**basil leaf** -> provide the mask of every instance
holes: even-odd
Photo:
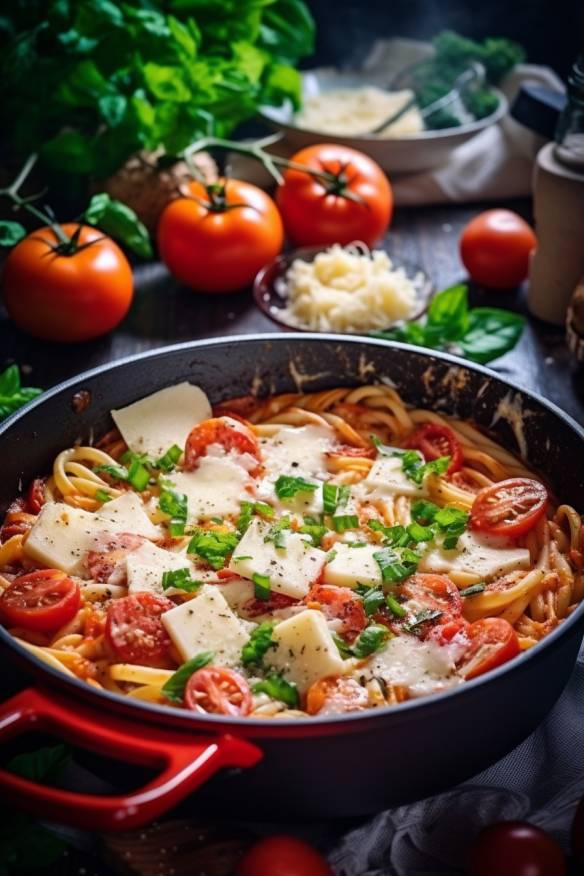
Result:
[[[166,472],[173,470],[180,458],[183,451],[178,445],[174,444],[155,462],[155,467],[161,469]]]
[[[382,579],[384,583],[398,583],[416,571],[420,558],[417,554],[405,548],[398,552],[389,546],[379,551],[373,553],[373,557],[376,561],[381,571]]]
[[[170,516],[169,529],[170,533],[174,538],[184,534],[185,526],[188,516],[188,506],[186,494],[181,493],[175,490],[167,483],[163,483],[158,505],[161,511]]]
[[[271,622],[267,622],[262,623],[253,630],[247,643],[243,646],[241,654],[241,659],[244,666],[261,663],[264,656],[270,648],[275,646],[276,643],[271,636],[275,625]]]
[[[372,624],[362,631],[352,648],[352,654],[358,658],[363,658],[370,655],[380,649],[386,640],[391,634],[390,630],[385,626],[380,624]]]
[[[413,523],[409,524],[406,531],[411,540],[417,543],[430,541],[433,539],[434,533],[430,527],[426,527],[414,521]]]
[[[165,683],[161,689],[162,694],[169,700],[175,703],[182,704],[184,694],[184,690],[189,679],[194,673],[208,664],[214,659],[215,655],[211,650],[206,652],[201,652],[183,664],[177,670]]]
[[[138,460],[134,458],[128,470],[128,481],[133,488],[139,492],[145,490],[148,485],[150,478],[150,471]]]
[[[404,631],[412,633],[417,632],[419,627],[424,623],[439,619],[442,615],[442,611],[435,609],[423,609],[417,613],[412,620],[405,624],[403,626]]]
[[[253,573],[252,577],[252,581],[254,585],[254,594],[257,599],[264,601],[269,600],[271,593],[271,584],[269,575],[257,573]]]
[[[431,331],[438,329],[441,338],[445,340],[458,340],[467,330],[469,324],[468,311],[468,287],[463,284],[457,284],[438,293],[433,297],[427,312],[426,329]]]
[[[459,595],[466,598],[476,595],[483,592],[486,588],[485,583],[480,582],[470,586],[459,591]]]
[[[402,452],[393,454],[401,457],[403,470],[408,478],[418,485],[421,485],[425,476],[432,473],[438,475],[444,474],[447,470],[451,461],[451,456],[445,456],[426,462],[423,461],[419,453],[414,450],[407,450]]]
[[[327,531],[327,527],[314,518],[305,515],[303,526],[298,529],[298,533],[307,534],[310,536],[312,545],[319,548],[323,537]]]
[[[358,515],[341,515],[332,517],[332,522],[334,529],[337,533],[342,533],[347,530],[356,529],[359,525]]]
[[[424,525],[431,523],[434,521],[436,515],[441,507],[427,500],[422,500],[415,501],[411,508],[411,515],[415,521]]]
[[[468,326],[463,336],[458,340],[458,344],[467,358],[479,363],[484,364],[504,354],[515,347],[521,336],[525,323],[524,318],[516,313],[497,308],[481,308],[472,308],[469,314]]]
[[[272,673],[252,687],[253,693],[259,693],[264,692],[274,699],[279,700],[291,708],[297,708],[300,701],[298,690],[296,684],[288,681],[278,674]]]
[[[25,228],[19,223],[7,220],[0,220],[0,247],[10,247],[14,246],[25,237],[27,233]]]
[[[339,506],[345,506],[349,500],[350,494],[350,487],[347,485],[337,485],[330,483],[323,484],[323,500],[324,514],[333,515]]]
[[[273,542],[277,549],[284,549],[286,545],[286,532],[290,530],[291,522],[289,517],[285,516],[280,519],[270,526],[264,538],[265,543]]]
[[[206,530],[200,529],[194,533],[187,548],[187,553],[195,553],[208,563],[213,569],[217,570],[223,568],[225,564],[227,556],[231,554],[237,545],[239,540],[237,534],[233,532],[219,532],[212,530]]]
[[[274,484],[277,497],[281,499],[294,497],[299,492],[313,492],[318,488],[318,484],[311,483],[300,477],[280,475]]]
[[[32,752],[16,755],[10,759],[7,765],[8,770],[22,777],[38,782],[52,783],[59,779],[71,760],[71,755],[66,745],[60,745],[43,747]]]
[[[128,471],[125,467],[121,465],[100,464],[94,467],[93,471],[97,473],[102,472],[106,473],[116,480],[128,481]]]
[[[142,258],[151,260],[153,253],[149,233],[134,211],[128,206],[120,201],[113,199],[106,193],[101,193],[93,195],[84,215],[85,220],[88,224],[96,226],[106,234],[111,236]]]
[[[341,636],[333,631],[331,635],[338,649],[340,656],[345,660],[350,658],[353,656],[351,647],[348,644]]]
[[[385,603],[385,596],[383,592],[380,588],[369,588],[363,597],[363,605],[366,615],[370,616],[376,613],[380,607]]]
[[[386,604],[389,609],[396,617],[401,618],[405,617],[407,613],[406,609],[402,606],[394,596],[390,594],[386,598]]]
[[[193,579],[189,568],[170,570],[165,571],[162,576],[162,587],[164,591],[170,588],[176,588],[189,593],[195,592],[203,585],[202,581]]]
[[[97,500],[103,503],[108,502],[112,500],[112,496],[103,489],[97,489],[94,495]]]

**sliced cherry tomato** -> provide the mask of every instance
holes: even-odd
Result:
[[[12,502],[8,508],[1,527],[0,528],[0,543],[4,543],[16,535],[23,535],[31,529],[36,519],[35,515],[29,513],[25,510],[26,506],[26,501],[23,497],[19,497]]]
[[[429,620],[418,625],[417,632],[423,636],[429,634],[431,628],[437,624],[443,625],[460,617],[462,612],[462,599],[456,586],[447,576],[443,575],[427,573],[419,573],[411,576],[400,585],[399,594],[407,600],[403,605],[415,615],[428,611],[437,611],[441,614],[434,619]]]
[[[318,603],[320,608],[328,619],[339,619],[342,623],[340,631],[351,643],[367,625],[367,620],[362,601],[355,596],[352,590],[346,587],[339,587],[332,585],[319,585],[312,588],[307,598],[308,603]]]
[[[222,667],[207,667],[194,672],[187,682],[184,695],[184,704],[188,709],[205,714],[212,713],[227,715],[237,717],[248,715],[252,707],[252,699],[248,682],[243,676],[231,669]]]
[[[45,492],[45,484],[46,482],[44,478],[36,478],[31,483],[26,495],[26,510],[33,514],[38,514],[45,503],[46,499]]]
[[[340,676],[321,679],[316,682],[308,689],[306,701],[306,710],[310,715],[323,714],[338,714],[365,709],[368,707],[369,698],[366,690],[353,678]]]
[[[206,454],[209,446],[215,444],[221,445],[227,453],[234,452],[241,454],[247,454],[255,458],[257,462],[250,474],[255,475],[259,471],[260,454],[259,443],[251,428],[240,421],[226,416],[206,420],[200,423],[192,429],[186,441],[184,466],[186,470],[194,470],[198,465],[199,459]]]
[[[457,668],[461,675],[468,680],[483,674],[510,660],[520,652],[519,640],[513,627],[504,619],[488,617],[472,622],[466,629],[469,645]]]
[[[469,624],[462,616],[448,621],[442,624],[439,623],[431,629],[427,639],[435,642],[440,645],[451,644],[453,640],[460,641],[466,645],[468,640],[466,634]]]
[[[463,460],[462,446],[451,429],[441,424],[428,422],[419,427],[410,435],[406,447],[420,450],[426,461],[434,460],[448,455],[451,459],[447,471],[450,475],[461,468]]]
[[[288,835],[276,835],[264,839],[255,844],[244,856],[236,870],[235,876],[333,876],[333,872],[325,860],[314,848],[302,841]]]
[[[376,455],[377,452],[375,447],[360,447],[344,444],[331,450],[325,452],[325,456],[328,458],[337,458],[348,457],[373,459]]]
[[[170,639],[161,621],[160,616],[176,606],[171,600],[145,592],[139,592],[113,601],[108,608],[105,632],[107,641],[119,661],[156,666],[164,662],[170,645]]]
[[[130,533],[104,533],[99,539],[95,550],[88,552],[85,563],[90,576],[96,581],[113,584],[120,584],[124,582],[126,577],[125,560],[128,554],[135,550],[147,541],[144,537]]]
[[[484,488],[477,495],[471,508],[471,528],[490,534],[518,538],[533,528],[544,514],[548,503],[548,494],[545,486],[538,481],[527,478],[510,478]]]
[[[298,604],[299,600],[283,594],[273,592],[267,600],[253,598],[249,600],[242,606],[242,610],[246,617],[252,618],[278,610],[286,608],[292,605]]]
[[[560,846],[544,831],[528,823],[519,821],[508,821],[494,824],[481,831],[471,847],[468,876],[566,876],[566,863]]]
[[[44,569],[16,577],[0,598],[0,615],[5,623],[11,626],[21,626],[32,631],[47,632],[54,631],[66,624],[74,617],[81,604],[81,598],[79,584],[75,582],[62,571],[54,569]]]

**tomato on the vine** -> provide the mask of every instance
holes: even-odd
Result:
[[[561,847],[544,831],[528,823],[519,821],[508,821],[494,824],[481,831],[475,840],[471,849],[468,872],[469,876],[565,876],[566,866]]]
[[[371,247],[384,236],[390,223],[393,210],[393,194],[387,178],[379,166],[365,154],[345,146],[332,144],[318,144],[301,150],[290,159],[294,165],[304,165],[314,172],[309,173],[297,168],[289,168],[284,171],[284,182],[277,188],[276,201],[281,212],[287,234],[294,243],[301,246],[339,244],[346,245],[354,241],[362,241]],[[319,172],[327,176],[319,177],[315,172]]]
[[[208,186],[196,181],[190,182],[184,195],[170,202],[163,211],[158,224],[157,237],[160,256],[172,274],[181,282],[197,291],[215,293],[223,293],[235,291],[251,284],[257,272],[281,251],[284,237],[282,221],[275,204],[267,194],[254,185],[234,179],[226,179]]]
[[[7,258],[4,270],[3,285],[4,300],[10,316],[21,329],[34,337],[56,342],[80,342],[101,336],[117,326],[129,310],[133,297],[133,276],[130,264],[117,244],[96,228],[69,223],[60,226],[70,243],[62,243],[52,227],[41,228],[28,235],[16,245]]]
[[[236,876],[333,876],[333,871],[322,856],[311,846],[300,840],[287,835],[275,835],[259,841],[245,854],[236,870]]]

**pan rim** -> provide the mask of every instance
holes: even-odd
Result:
[[[446,690],[407,701],[396,705],[338,716],[279,719],[235,718],[218,715],[199,716],[172,707],[138,701],[104,690],[90,688],[80,679],[70,677],[50,666],[23,647],[0,625],[0,643],[36,669],[35,676],[41,673],[55,680],[57,689],[67,688],[94,702],[96,706],[101,702],[113,706],[113,711],[129,711],[137,718],[149,716],[157,723],[164,723],[172,716],[172,727],[224,730],[236,728],[248,737],[268,735],[272,738],[290,736],[290,729],[297,728],[299,735],[308,735],[309,727],[334,733],[341,727],[357,729],[367,723],[391,720],[394,715],[396,723],[450,701],[458,702],[505,675],[512,675],[538,659],[584,619],[584,600],[574,612],[542,640],[521,655],[521,659],[498,667],[485,675]],[[407,351],[480,374],[537,403],[566,424],[584,445],[584,428],[572,417],[538,393],[528,390],[485,367],[449,354],[399,342],[365,337],[330,334],[297,332],[271,333],[244,334],[185,342],[127,356],[85,371],[54,386],[0,424],[0,439],[31,411],[42,406],[63,391],[79,387],[84,381],[113,371],[125,365],[157,358],[164,355],[224,345],[265,342],[286,343],[314,341],[320,344],[338,343]]]

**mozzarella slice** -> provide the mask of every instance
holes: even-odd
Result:
[[[146,516],[140,499],[133,494],[125,494],[102,507],[99,512],[93,513],[61,503],[48,502],[43,507],[24,544],[24,552],[32,559],[45,566],[60,569],[68,574],[83,574],[83,563],[86,553],[99,542],[99,534],[105,532],[127,532],[151,538],[159,536],[159,531]]]
[[[286,679],[297,684],[300,693],[304,693],[315,681],[325,677],[345,674],[348,669],[335,644],[324,616],[320,611],[308,609],[280,623],[274,628],[272,637],[276,644],[275,648],[269,650],[264,659],[266,663],[282,673]]]
[[[222,666],[235,666],[241,663],[241,649],[249,638],[249,625],[242,621],[234,614],[217,586],[211,585],[204,585],[196,596],[162,615],[161,620],[174,644],[185,662],[202,651],[213,651],[215,655],[213,663]]]
[[[420,498],[427,494],[424,484],[418,485],[408,478],[403,470],[401,457],[382,457],[375,461],[367,476],[362,482],[363,488],[369,493],[374,493],[381,497],[390,497],[402,495],[414,498]]]
[[[202,456],[196,470],[191,472],[174,472],[169,480],[173,483],[177,491],[185,494],[187,498],[189,521],[208,519],[215,516],[239,515],[241,501],[252,498],[245,488],[250,484],[250,478],[246,470],[229,456],[220,457],[210,456]]]
[[[370,587],[376,586],[382,583],[382,577],[380,568],[373,555],[382,549],[379,545],[367,545],[360,547],[352,547],[348,544],[338,542],[333,545],[331,553],[333,558],[324,566],[323,583],[353,588],[360,584]]]
[[[273,436],[259,439],[265,468],[268,480],[274,481],[281,474],[296,476],[313,476],[324,480],[328,477],[326,452],[335,445],[335,433],[331,428],[311,425],[300,427],[292,427],[283,425]]]
[[[380,677],[387,683],[406,686],[412,696],[424,695],[460,683],[461,679],[454,674],[455,667],[451,650],[447,647],[442,647],[432,642],[421,642],[413,636],[396,636],[388,641],[385,647],[370,658],[363,670],[365,676]]]
[[[169,588],[163,591],[162,582],[163,574],[167,571],[187,568],[194,579],[198,577],[191,561],[184,556],[160,548],[147,542],[128,554],[126,560],[128,591],[132,593],[145,591],[158,595],[171,595],[175,593],[185,593],[180,588]]]
[[[124,408],[112,411],[112,416],[122,436],[132,451],[158,457],[175,444],[184,449],[187,436],[193,427],[200,422],[212,416],[211,406],[206,394],[198,387],[185,382],[156,392]]]
[[[439,546],[431,548],[423,557],[419,566],[419,571],[446,573],[457,583],[465,583],[470,580],[492,579],[519,569],[527,569],[530,565],[530,555],[527,549],[509,546],[509,542],[504,539],[486,536],[467,530],[459,538],[457,547],[452,550],[445,550]]]
[[[318,578],[326,560],[325,552],[313,547],[307,542],[306,537],[296,533],[288,533],[285,537],[285,547],[281,549],[275,547],[273,541],[265,541],[270,529],[270,524],[254,518],[234,552],[228,569],[244,578],[251,579],[255,573],[269,576],[271,590],[300,600],[307,594],[311,586]]]

